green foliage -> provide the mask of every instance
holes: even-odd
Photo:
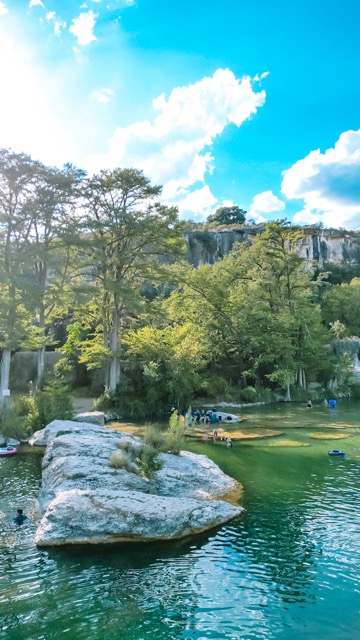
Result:
[[[72,419],[73,415],[73,406],[71,393],[69,388],[64,382],[57,378],[54,378],[46,383],[43,389],[36,390],[31,400],[31,404],[29,407],[29,412],[25,420],[25,428],[29,433],[42,428],[55,419],[63,420]]]
[[[163,463],[159,458],[159,447],[155,448],[147,439],[143,444],[139,445],[129,440],[124,440],[117,444],[119,451],[114,452],[109,459],[109,466],[119,469],[123,469],[132,473],[139,475],[141,474],[149,480],[153,479],[158,471],[163,467]],[[153,433],[151,439],[154,441]]]
[[[342,333],[341,337],[348,336],[360,336],[360,278],[354,278],[350,284],[342,284],[333,286],[324,294],[321,302],[322,308],[322,312],[325,324],[334,326],[338,321],[345,329]]]
[[[336,369],[336,378],[337,388],[338,392],[350,393],[350,387],[353,381],[354,374],[353,369],[353,360],[350,354],[344,351],[340,356]]]
[[[182,263],[185,225],[178,222],[176,208],[157,203],[162,190],[137,169],[110,169],[84,180],[84,173],[69,166],[60,171],[33,161],[27,156],[0,149],[0,345],[8,363],[13,348],[43,349],[54,342],[54,326],[67,327],[68,337],[62,350],[64,357],[57,366],[58,377],[73,383],[81,371],[104,370],[104,387],[111,388],[96,403],[109,414],[140,418],[167,412],[170,406],[186,406],[196,397],[251,401],[279,389],[279,393],[319,380],[325,384],[334,377],[330,340],[360,335],[360,283],[358,266],[332,267],[316,279],[297,252],[303,233],[283,220],[263,225],[252,246],[241,245],[215,264],[194,269]],[[47,387],[30,400],[24,415],[27,430],[40,427],[54,417],[69,416],[65,401],[69,393],[59,390],[59,378],[54,388]],[[236,206],[219,208],[208,220],[208,225],[244,224],[245,212]],[[187,223],[190,244],[200,241],[205,249],[214,250],[215,234],[204,224]],[[339,363],[340,384],[348,388],[351,383],[344,362]],[[179,450],[180,429],[171,431],[172,450]],[[80,194],[82,218],[73,215]]]
[[[330,323],[330,324],[331,331],[337,340],[342,339],[346,334],[346,327],[338,320],[335,321]]]
[[[185,417],[180,415],[177,411],[174,411],[170,417],[169,422],[169,427],[167,433],[167,439],[169,452],[175,455],[178,455],[183,447],[185,431],[188,425],[191,414],[191,407],[187,413]]]
[[[0,432],[4,437],[7,441],[10,437],[11,438],[20,440],[26,437],[24,426],[23,416],[19,412],[19,408],[13,405],[8,406],[3,402],[0,406]]]
[[[349,284],[355,278],[360,278],[360,264],[345,264],[343,265],[339,264],[325,263],[322,270],[319,272],[325,274],[327,282],[332,285]]]
[[[203,334],[201,327],[196,325],[189,321],[182,323],[177,322],[175,313],[174,321],[163,328],[158,328],[151,326],[146,326],[134,331],[127,331],[123,340],[129,360],[129,365],[124,364],[124,371],[128,377],[125,383],[123,379],[121,406],[124,407],[125,403],[134,400],[133,393],[142,398],[147,415],[155,415],[165,411],[173,404],[178,405],[188,404],[197,389],[201,388],[202,380],[202,372],[206,365],[209,356],[206,352],[206,342],[202,340]]]
[[[360,381],[353,379],[350,383],[349,387],[350,391],[350,396],[354,398],[360,398]]]
[[[209,223],[220,225],[243,224],[245,221],[246,211],[241,209],[236,205],[231,206],[225,206],[217,208],[213,215],[208,216],[207,221]]]
[[[247,387],[243,389],[242,388],[239,392],[239,398],[245,402],[252,403],[256,401],[257,397],[257,393],[255,388],[253,387]]]
[[[83,248],[87,256],[88,264],[92,265],[93,282],[91,303],[93,308],[98,307],[93,317],[95,328],[94,337],[101,336],[103,349],[99,352],[99,343],[94,351],[88,343],[83,345],[86,349],[81,357],[82,361],[95,366],[100,356],[107,356],[109,368],[107,384],[113,392],[120,380],[121,333],[128,320],[136,314],[141,304],[141,286],[147,283],[163,282],[167,271],[164,258],[168,261],[176,259],[183,254],[185,246],[181,227],[177,219],[177,209],[155,202],[162,190],[159,185],[152,185],[139,169],[115,169],[101,172],[88,179],[85,186],[84,199],[86,241]]]
[[[159,471],[163,466],[163,462],[159,458],[159,451],[152,446],[145,443],[138,451],[136,461],[141,469],[144,476],[150,480],[153,479],[157,471]]]
[[[189,245],[190,249],[194,249],[198,241],[206,251],[210,252],[215,251],[217,247],[216,238],[214,234],[207,231],[203,229],[190,232],[188,236]]]
[[[147,425],[145,431],[144,438],[144,442],[152,447],[157,450],[164,452],[168,450],[168,441],[167,434],[163,432],[160,428],[154,425]]]

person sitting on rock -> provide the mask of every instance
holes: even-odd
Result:
[[[23,510],[19,508],[18,510],[17,508],[17,514],[14,518],[14,522],[18,525],[20,526],[21,525],[27,520],[27,516],[23,514]]]

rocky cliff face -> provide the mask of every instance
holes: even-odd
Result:
[[[138,438],[93,424],[56,420],[32,437],[29,444],[47,446],[43,462],[42,485],[39,497],[39,508],[42,516],[34,542],[39,546],[54,546],[66,544],[97,544],[127,541],[147,541],[176,539],[201,532],[224,523],[242,512],[242,508],[217,499],[240,486],[237,482],[226,475],[206,456],[183,452],[178,456],[162,454],[163,467],[152,481],[125,470],[111,468],[108,464],[109,456],[116,451],[117,443],[125,441],[135,447],[141,444]]]
[[[328,230],[304,227],[304,237],[299,244],[299,254],[307,260],[316,262],[320,268],[329,263],[343,265],[360,264],[360,232],[349,232],[331,229]],[[262,227],[235,226],[230,229],[226,229],[188,232],[185,237],[187,246],[187,259],[192,265],[197,266],[204,264],[213,264],[230,252],[236,242],[248,246],[254,242],[257,235],[263,231]]]

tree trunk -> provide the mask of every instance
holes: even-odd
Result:
[[[291,400],[290,388],[290,384],[287,384],[287,389],[285,399],[286,402],[290,402]]]
[[[45,372],[45,344],[38,350],[37,355],[37,387],[41,389],[43,385]],[[39,328],[41,337],[45,339],[45,315],[42,307],[39,314]]]
[[[113,317],[113,326],[111,334],[111,340],[110,347],[113,354],[112,359],[110,363],[109,374],[109,388],[110,392],[114,392],[116,388],[120,381],[120,372],[119,343],[119,338],[118,334],[119,328],[119,313],[117,309],[115,309]]]
[[[44,346],[37,350],[37,382],[36,380],[37,387],[41,389],[43,385],[44,381],[45,371],[45,346]]]
[[[9,389],[10,368],[11,358],[11,350],[7,349],[4,349],[1,362],[0,377],[0,402],[4,405],[9,405],[9,396],[4,396],[3,391]]]
[[[298,382],[300,387],[304,389],[306,389],[306,379],[305,372],[303,368],[300,368],[298,374]]]

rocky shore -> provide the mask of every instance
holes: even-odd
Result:
[[[70,544],[98,544],[128,541],[155,541],[176,539],[199,533],[224,523],[241,513],[243,508],[218,499],[240,488],[237,482],[225,474],[205,456],[182,451],[179,456],[161,453],[163,467],[152,481],[123,469],[116,469],[109,466],[108,461],[120,442],[130,441],[135,446],[141,442],[139,438],[88,422],[62,421],[56,420],[31,437],[30,445],[47,447],[43,461],[42,482],[39,496],[40,522],[35,539],[37,546],[54,546]]]

